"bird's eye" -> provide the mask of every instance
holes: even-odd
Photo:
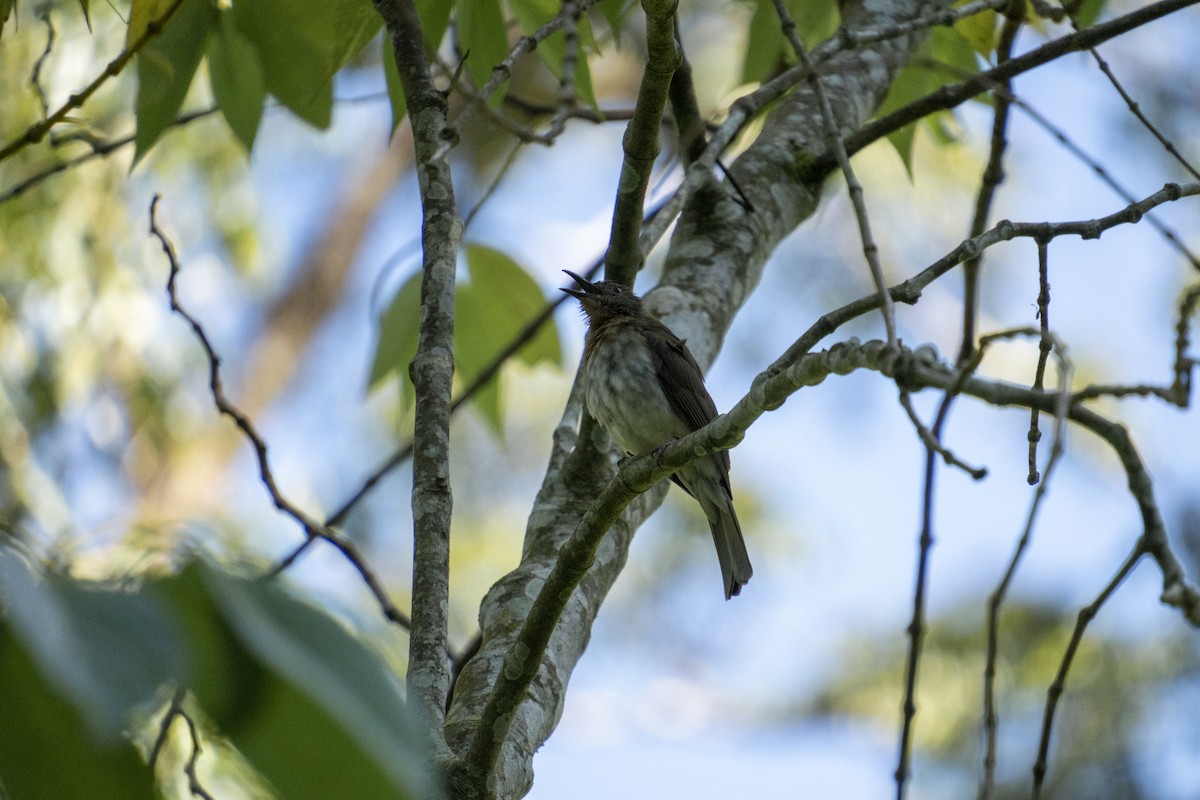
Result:
[[[614,289],[614,293],[618,294],[622,294],[624,290],[623,289],[623,288],[619,286],[615,286]]]

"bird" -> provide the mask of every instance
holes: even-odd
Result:
[[[641,455],[700,428],[715,419],[718,410],[704,384],[703,373],[683,340],[644,309],[641,299],[627,287],[612,281],[592,282],[569,270],[562,270],[576,282],[577,288],[560,289],[580,302],[589,325],[581,367],[587,411],[628,455]],[[739,593],[753,573],[740,524],[733,505],[729,453],[722,450],[695,461],[672,474],[671,479],[698,502],[709,523],[720,564],[726,601]]]

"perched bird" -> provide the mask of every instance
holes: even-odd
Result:
[[[609,280],[594,283],[564,269],[579,287],[561,289],[579,300],[590,324],[581,368],[588,411],[627,453],[639,456],[702,427],[717,417],[717,409],[704,385],[702,372],[683,341],[643,309],[641,300],[629,289]],[[722,574],[726,599],[737,594],[753,573],[732,500],[728,452],[722,451],[693,462],[670,477],[673,481],[698,501],[710,524]]]

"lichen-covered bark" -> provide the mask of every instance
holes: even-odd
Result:
[[[700,364],[707,367],[715,356],[733,317],[760,279],[765,262],[778,243],[816,210],[822,175],[810,175],[809,164],[828,149],[821,114],[811,88],[804,84],[783,100],[767,120],[762,133],[730,169],[753,210],[744,208],[728,184],[714,182],[697,194],[682,212],[672,240],[661,283],[646,297],[649,308],[685,340]],[[834,55],[820,67],[821,82],[843,136],[860,127],[871,115],[924,34],[910,34]],[[852,9],[844,9],[846,28],[871,30],[928,14],[948,4],[929,0],[869,0]],[[813,56],[824,57],[831,44],[817,49]]]
[[[815,210],[819,195],[819,178],[805,168],[826,149],[820,113],[808,88],[797,89],[777,106],[756,143],[731,167],[753,210],[739,206],[729,185],[713,181],[692,196],[683,212],[672,241],[662,284],[648,296],[649,307],[686,340],[701,365],[710,364],[736,311],[759,280],[764,262],[780,240]],[[469,746],[494,679],[563,543],[575,528],[583,512],[612,477],[614,466],[607,434],[588,424],[577,435],[578,403],[574,403],[556,432],[554,455],[527,527],[526,542],[520,565],[491,589],[481,605],[482,647],[460,676],[446,729],[449,746],[461,757]],[[552,636],[539,672],[515,716],[486,792],[487,796],[509,798],[525,795],[533,781],[532,756],[558,723],[569,678],[589,638],[592,623],[624,562],[631,534],[660,503],[665,487],[661,485],[636,499],[606,537],[589,572],[573,594]],[[920,39],[911,34],[833,56],[821,68],[825,91],[844,132],[862,125],[884,96],[893,77]],[[877,28],[927,13],[943,5],[929,0],[872,0],[843,11],[845,24],[854,28]],[[472,797],[475,787],[451,786]]]
[[[422,229],[423,267],[421,290],[421,314],[417,352],[410,369],[416,395],[413,447],[413,482],[412,503],[414,535],[412,606],[407,694],[409,705],[430,729],[430,750],[443,762],[450,756],[441,732],[450,681],[444,646],[448,632],[449,582],[449,536],[452,508],[449,472],[449,426],[453,369],[455,278],[458,245],[463,227],[458,216],[450,167],[442,147],[447,123],[445,97],[434,86],[424,48],[424,39],[413,0],[377,0],[376,7],[384,20],[394,48],[413,134],[423,214]]]

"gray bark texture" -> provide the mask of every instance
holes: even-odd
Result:
[[[802,84],[777,105],[754,144],[730,168],[753,210],[744,208],[729,185],[712,180],[692,194],[683,210],[669,247],[662,283],[647,295],[648,308],[684,339],[703,368],[711,364],[736,313],[759,280],[767,258],[781,240],[817,209],[820,185],[805,168],[827,150],[827,136],[811,88]],[[446,721],[447,743],[460,758],[469,746],[498,670],[563,544],[585,510],[613,476],[616,461],[606,433],[586,420],[581,426],[578,391],[555,433],[552,459],[529,520],[521,563],[487,592],[480,609],[482,647],[461,673]],[[633,531],[660,505],[666,486],[664,481],[632,503],[606,537],[589,572],[573,594],[551,638],[541,667],[515,717],[487,790],[488,797],[517,798],[528,792],[533,780],[532,758],[559,722],[569,678],[589,640],[592,623],[625,561]],[[843,136],[864,124],[884,97],[894,77],[924,36],[922,32],[889,39],[828,57],[819,69],[823,85]],[[871,0],[841,9],[845,28],[875,30],[937,11],[947,5],[933,0]],[[817,48],[814,56],[828,56],[828,48]]]

